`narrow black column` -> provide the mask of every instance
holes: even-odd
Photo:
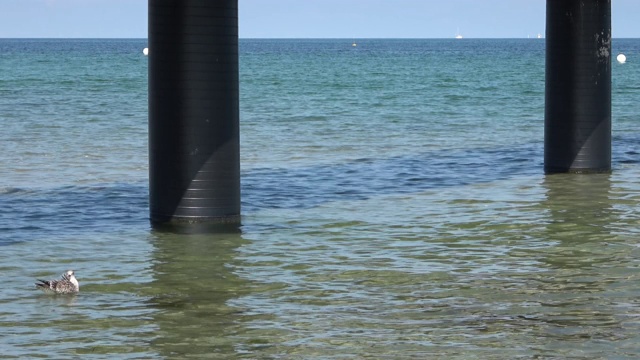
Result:
[[[150,214],[152,223],[181,222],[193,223],[200,222],[239,222],[240,212],[239,107],[238,38],[238,0],[149,0],[149,118]]]
[[[606,172],[611,171],[611,0],[547,0],[546,41],[545,153],[545,169],[546,173],[569,172]]]

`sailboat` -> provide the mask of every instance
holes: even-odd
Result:
[[[460,33],[459,28],[458,27],[457,32],[455,38],[458,39],[462,39],[463,37]]]

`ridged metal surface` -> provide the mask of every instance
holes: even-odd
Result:
[[[545,169],[546,173],[567,172],[605,172],[611,170],[611,0],[547,0],[546,60],[545,149]]]
[[[150,210],[152,222],[239,222],[240,208],[238,45],[238,0],[149,0],[149,139],[150,173]]]

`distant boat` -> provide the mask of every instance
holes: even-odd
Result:
[[[542,36],[539,32],[537,35],[538,40],[539,39],[543,38],[542,37]]]
[[[358,44],[354,41],[352,44],[352,47],[356,47],[357,45]]]
[[[462,39],[463,37],[460,33],[459,29],[458,28],[455,38],[458,39]]]

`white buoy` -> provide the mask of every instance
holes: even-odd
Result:
[[[143,49],[143,53],[146,57],[149,53],[149,49],[148,48],[145,48]]]
[[[617,59],[618,62],[622,64],[626,62],[626,58],[627,59],[625,55],[621,53],[622,54],[618,54],[616,59]]]

